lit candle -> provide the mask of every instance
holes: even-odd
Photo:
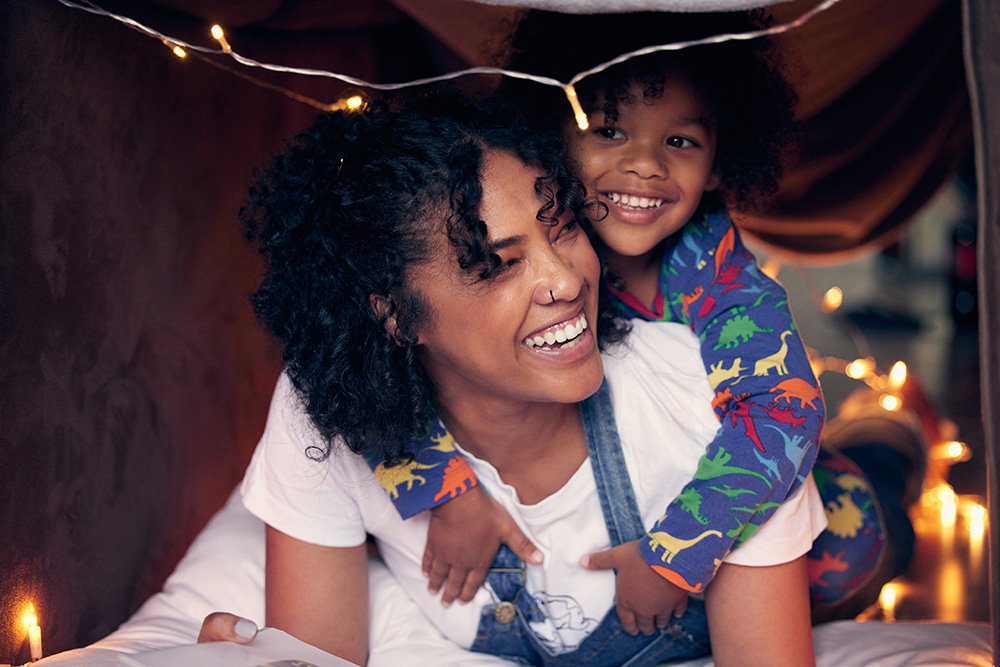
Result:
[[[28,627],[28,634],[31,660],[36,661],[42,659],[42,649],[40,628],[38,624],[33,604],[29,604],[29,609],[25,616],[25,622]]]

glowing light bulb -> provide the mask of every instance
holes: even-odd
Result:
[[[213,38],[217,40],[225,53],[230,53],[232,49],[225,36],[223,30],[220,25],[216,24],[211,27],[211,34]]]
[[[573,111],[578,126],[581,131],[586,131],[589,127],[589,121],[580,103],[575,89],[571,84],[567,84],[564,88],[565,93]]]
[[[175,45],[172,49],[172,52],[179,58],[185,58],[187,55],[186,51],[179,45]]]
[[[986,508],[979,504],[974,504],[969,510],[969,519],[972,521],[976,521],[981,522],[985,520],[986,516]]]
[[[364,99],[359,95],[355,95],[348,98],[345,102],[348,109],[355,110],[359,109],[363,105]]]
[[[871,373],[874,367],[874,360],[868,358],[864,359],[857,359],[846,365],[845,374],[853,379],[860,379]]]
[[[890,622],[895,620],[894,614],[898,598],[897,584],[893,582],[889,582],[883,586],[879,594],[878,605],[882,609],[884,620]]]
[[[888,410],[889,412],[893,412],[899,409],[901,405],[900,400],[891,394],[882,394],[878,400],[878,404],[881,405],[883,410]]]
[[[907,369],[906,364],[902,361],[897,361],[892,368],[889,375],[889,379],[890,387],[897,389],[901,387],[905,382],[907,375]]]
[[[837,310],[842,305],[843,299],[843,295],[842,290],[838,287],[834,286],[827,290],[823,297],[820,307],[821,311],[825,313],[831,313]]]
[[[953,441],[947,445],[947,453],[950,458],[956,459],[960,457],[964,451],[964,447],[963,443],[957,441]]]

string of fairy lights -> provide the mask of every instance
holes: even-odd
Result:
[[[436,76],[395,83],[377,83],[333,71],[285,66],[258,61],[239,54],[231,45],[221,25],[213,25],[209,31],[217,46],[194,44],[160,32],[134,19],[104,9],[89,0],[57,0],[64,6],[115,20],[127,27],[161,42],[178,58],[192,57],[263,88],[277,92],[322,111],[360,109],[366,100],[359,94],[351,94],[326,103],[248,74],[252,69],[335,79],[359,89],[390,91],[436,83],[476,74],[501,75],[559,88],[563,91],[581,130],[586,130],[590,123],[578,100],[575,85],[584,79],[632,58],[663,51],[672,51],[735,40],[747,40],[784,33],[797,28],[841,1],[824,0],[792,21],[745,33],[725,33],[701,39],[654,45],[630,52],[576,74],[566,82],[547,77],[496,67],[477,66]],[[951,439],[954,434],[945,432],[934,442],[929,443],[930,475],[925,484],[921,505],[939,515],[942,528],[954,527],[957,515],[964,518],[972,541],[981,545],[988,515],[986,509],[975,499],[960,499],[946,481],[949,465],[968,459],[972,452],[964,443]],[[836,372],[865,383],[878,394],[878,404],[889,412],[914,407],[904,405],[907,368],[902,361],[896,362],[888,372],[879,369],[861,332],[839,317],[856,343],[860,357],[853,360],[817,356],[813,361],[815,373]],[[820,311],[833,315],[842,304],[843,293],[834,286],[822,294],[813,288],[813,300]],[[40,632],[34,606],[30,605],[23,618],[30,638],[32,661],[42,656]],[[892,582],[884,587],[880,599],[880,613],[890,621],[897,598],[905,592],[904,584]],[[765,264],[761,269],[773,276],[781,267]],[[232,67],[219,60],[226,56],[246,70]]]
[[[585,78],[633,58],[663,51],[672,51],[735,40],[747,40],[784,33],[799,27],[836,4],[841,0],[824,0],[792,21],[749,32],[737,33],[724,33],[700,39],[653,45],[629,52],[574,75],[567,83],[551,78],[497,67],[477,66],[436,76],[395,83],[376,83],[341,73],[319,69],[292,67],[262,62],[242,55],[232,48],[222,27],[215,23],[209,32],[218,44],[217,48],[195,45],[160,32],[134,19],[104,9],[89,0],[57,0],[64,6],[111,18],[134,30],[160,41],[179,58],[186,58],[189,54],[262,87],[280,92],[294,99],[324,111],[332,111],[360,107],[364,100],[356,94],[328,105],[278,85],[266,82],[218,63],[209,56],[228,56],[242,66],[270,71],[336,79],[351,86],[375,90],[390,91],[436,83],[474,74],[498,75],[525,80],[562,89],[572,109],[578,125],[582,131],[589,127],[587,116],[578,100],[575,85]]]

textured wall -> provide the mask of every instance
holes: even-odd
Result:
[[[162,44],[111,21],[43,0],[8,0],[0,4],[0,468],[0,663],[26,660],[25,631],[19,619],[26,601],[33,600],[40,616],[46,653],[85,644],[113,630],[161,581],[201,525],[234,487],[262,428],[277,363],[275,352],[252,318],[247,299],[260,269],[256,254],[243,239],[235,218],[254,164],[312,118],[314,110],[189,58],[179,62]],[[339,40],[341,58],[352,61],[359,76],[371,75],[371,47],[361,38]],[[296,89],[333,100],[332,83],[299,81]],[[204,24],[163,13],[161,24],[193,33]]]

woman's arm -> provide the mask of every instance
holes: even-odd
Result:
[[[741,667],[778,665],[807,666],[815,665],[812,641],[806,564],[804,556],[790,562],[774,566],[754,567],[724,563],[706,590],[705,598],[714,662],[719,667]]]
[[[357,664],[363,665],[367,662],[368,648],[369,597],[367,552],[364,544],[354,547],[324,547],[298,540],[267,526],[265,580],[266,625],[280,629],[312,645]]]

